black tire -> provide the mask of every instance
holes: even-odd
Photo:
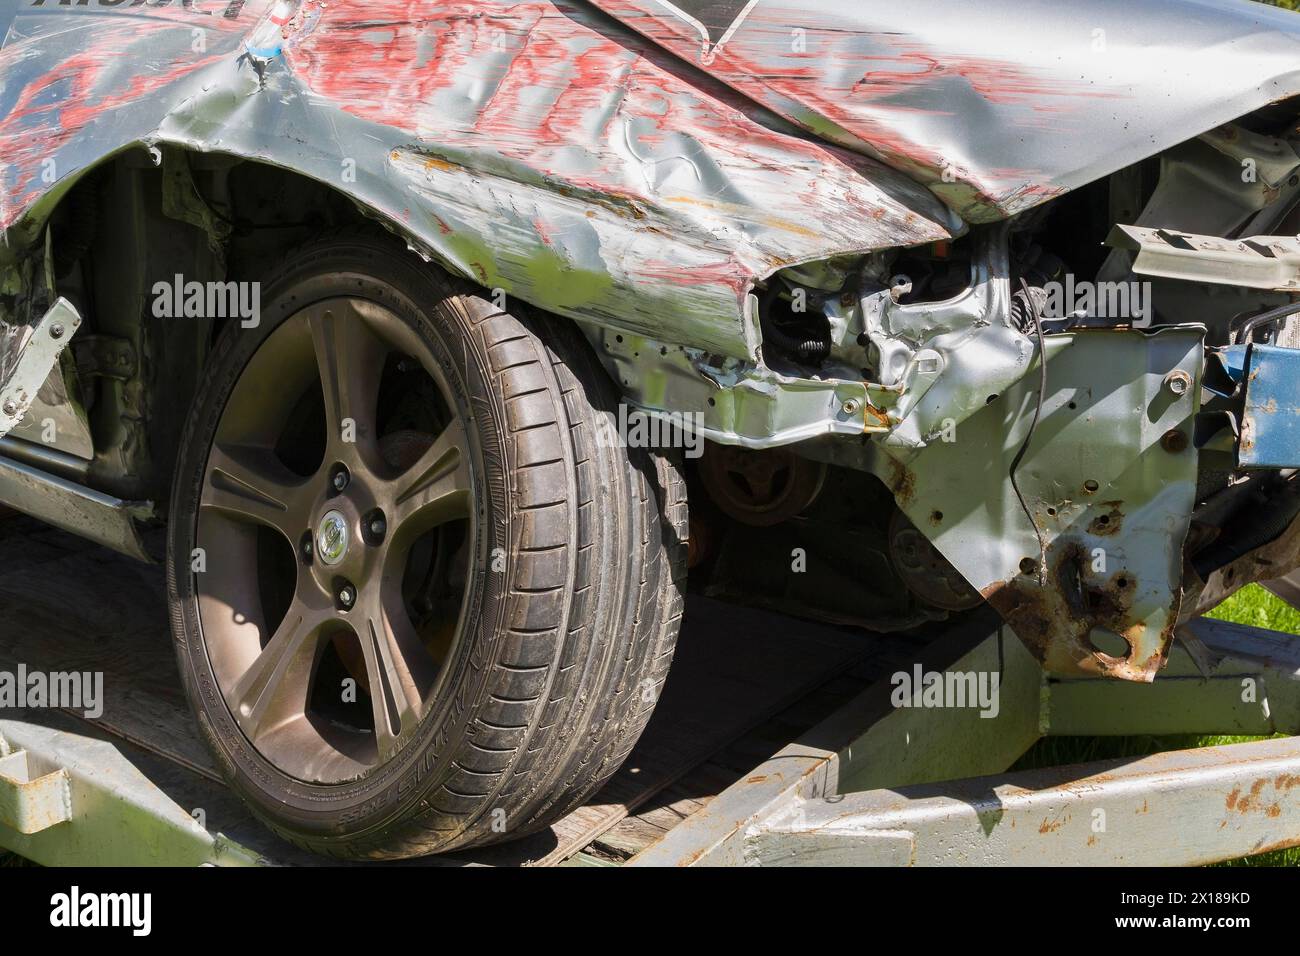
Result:
[[[167,568],[171,623],[185,688],[203,734],[229,783],[268,826],[300,846],[335,857],[380,859],[414,856],[517,838],[545,827],[583,802],[620,766],[646,725],[669,668],[682,610],[687,528],[686,487],[675,458],[655,451],[623,448],[614,436],[618,396],[585,340],[569,322],[514,309],[502,312],[477,290],[421,263],[386,237],[347,233],[324,238],[297,252],[262,283],[262,324],[251,330],[232,322],[218,339],[186,426],[173,489]],[[466,629],[445,665],[445,682],[414,736],[392,758],[361,779],[332,784],[305,782],[283,772],[249,744],[221,693],[205,644],[191,555],[197,546],[199,504],[215,430],[245,367],[278,326],[311,303],[343,295],[362,298],[392,311],[417,333],[450,384],[451,401],[465,420],[477,481],[476,567],[466,588]],[[505,571],[491,569],[492,555],[505,555]]]

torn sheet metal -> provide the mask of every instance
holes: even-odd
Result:
[[[1242,0],[1096,0],[1066,4],[1053,0],[984,0],[974,5],[943,0],[634,0],[591,0],[603,9],[763,104],[820,136],[882,159],[926,184],[971,222],[995,221],[1102,177],[1272,102],[1300,93],[1300,20],[1293,13]]]
[[[754,449],[766,449],[827,436],[856,437],[886,433],[897,423],[889,418],[889,408],[898,398],[897,391],[857,379],[826,377],[814,379],[794,377],[769,368],[711,356],[708,352],[637,335],[627,335],[585,323],[581,327],[633,408],[673,425],[688,423],[692,431],[712,441]]]
[[[1011,316],[1011,275],[1006,227],[988,227],[975,238],[979,246],[972,260],[970,285],[963,293],[945,302],[898,303],[889,289],[866,296],[860,304],[863,327],[872,343],[869,359],[880,371],[881,383],[896,389],[899,396],[889,411],[894,427],[883,443],[901,448],[919,448],[940,439],[1028,373],[1034,354],[1034,344],[1015,325]]]
[[[689,414],[698,419],[700,432],[712,441],[759,449],[827,436],[878,436],[881,442],[901,448],[921,448],[955,427],[1027,373],[1035,347],[1011,320],[1007,229],[995,226],[981,229],[970,238],[975,246],[968,289],[948,301],[899,304],[888,289],[866,293],[859,301],[832,299],[823,304],[840,337],[857,343],[869,338],[869,352],[858,343],[859,360],[829,364],[816,379],[783,373],[769,354],[759,367],[736,361],[720,361],[705,351],[583,326],[598,353],[631,402],[648,414],[666,416]],[[879,371],[879,381],[864,381],[857,371],[868,364]]]
[[[10,374],[0,384],[0,438],[4,437],[20,423],[36,401],[42,386],[58,365],[60,356],[81,324],[81,318],[74,307],[64,298],[59,298],[37,323],[18,351],[16,362]]]
[[[1023,509],[1009,480],[1011,463],[1026,437],[1039,390],[1036,370],[958,426],[950,435],[917,451],[889,446],[874,467],[908,517],[991,603],[1051,673],[1091,674],[1141,681],[1152,681],[1172,637],[1181,599],[1182,549],[1196,496],[1197,457],[1190,440],[1199,387],[1176,392],[1165,385],[1169,373],[1182,370],[1193,384],[1201,381],[1203,326],[1176,326],[1148,333],[1135,330],[1092,329],[1048,336],[1048,386],[1039,423],[1016,477],[1034,522]],[[1041,551],[1035,522],[1047,547]]]
[[[103,158],[132,145],[168,143],[286,166],[343,191],[404,234],[415,247],[466,277],[555,312],[740,358],[755,359],[759,341],[748,292],[756,281],[783,267],[844,254],[945,239],[965,226],[925,189],[871,158],[815,141],[714,81],[684,69],[649,41],[578,0],[528,0],[516,3],[457,0],[393,0],[363,4],[305,2],[290,4],[203,2],[126,7],[96,0],[72,7],[39,0],[4,0],[0,17],[5,39],[0,54],[0,150],[6,158],[0,207],[11,256],[33,237],[58,195]]]

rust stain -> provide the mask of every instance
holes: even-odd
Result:
[[[1289,849],[1300,844],[1300,837],[1292,837],[1271,843],[1263,844],[1251,848],[1251,855],[1264,854],[1280,850]]]
[[[1101,503],[1101,507],[1109,509],[1091,520],[1088,529],[1090,534],[1101,537],[1112,536],[1119,533],[1123,525],[1124,514],[1121,508],[1123,501],[1110,501]]]
[[[1261,797],[1266,786],[1271,782],[1277,787],[1277,780],[1271,781],[1267,778],[1259,778],[1252,785],[1248,794],[1242,795],[1239,788],[1234,789],[1228,796],[1226,805],[1228,810],[1243,814],[1257,811],[1274,818],[1281,815],[1281,807],[1277,802],[1265,804]]]
[[[1062,827],[1069,821],[1070,817],[1066,816],[1052,820],[1044,818],[1038,829],[1039,834],[1046,834],[1058,831]]]
[[[1089,574],[1091,556],[1079,542],[1069,542],[1051,557],[1046,588],[1040,585],[1036,571],[986,586],[981,593],[1048,669],[1057,673],[1081,673],[1144,682],[1153,680],[1163,658],[1164,648],[1172,638],[1172,623],[1142,657],[1136,651],[1148,645],[1146,625],[1132,620],[1132,606],[1138,583],[1135,574],[1126,570],[1115,571],[1102,584],[1095,583]],[[1131,653],[1122,659],[1099,652],[1088,637],[1094,626],[1110,630],[1127,641]]]
[[[864,430],[869,431],[883,430],[888,431],[892,426],[888,413],[869,402],[863,402],[864,420]]]
[[[915,476],[907,466],[895,459],[889,458],[890,474],[889,486],[895,497],[899,507],[905,510],[912,501],[915,494]]]

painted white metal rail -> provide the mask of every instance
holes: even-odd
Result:
[[[1294,637],[1202,619],[1193,623],[1154,685],[1048,678],[1010,632],[995,633],[972,646],[958,638],[931,646],[921,664],[924,672],[1001,674],[1001,708],[996,717],[981,717],[975,708],[898,708],[892,703],[893,683],[881,682],[772,758],[630,861],[630,865],[1196,865],[1300,844],[1300,736],[996,776],[1042,736],[1172,734],[1272,735],[1300,733],[1300,653]]]
[[[258,864],[257,856],[211,832],[168,797],[110,743],[25,722],[0,719],[0,801],[0,846],[41,865],[186,866],[210,865],[243,866]]]

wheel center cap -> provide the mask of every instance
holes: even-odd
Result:
[[[344,558],[349,545],[349,533],[346,519],[339,511],[330,511],[322,517],[316,533],[317,554],[326,565],[336,565]]]

